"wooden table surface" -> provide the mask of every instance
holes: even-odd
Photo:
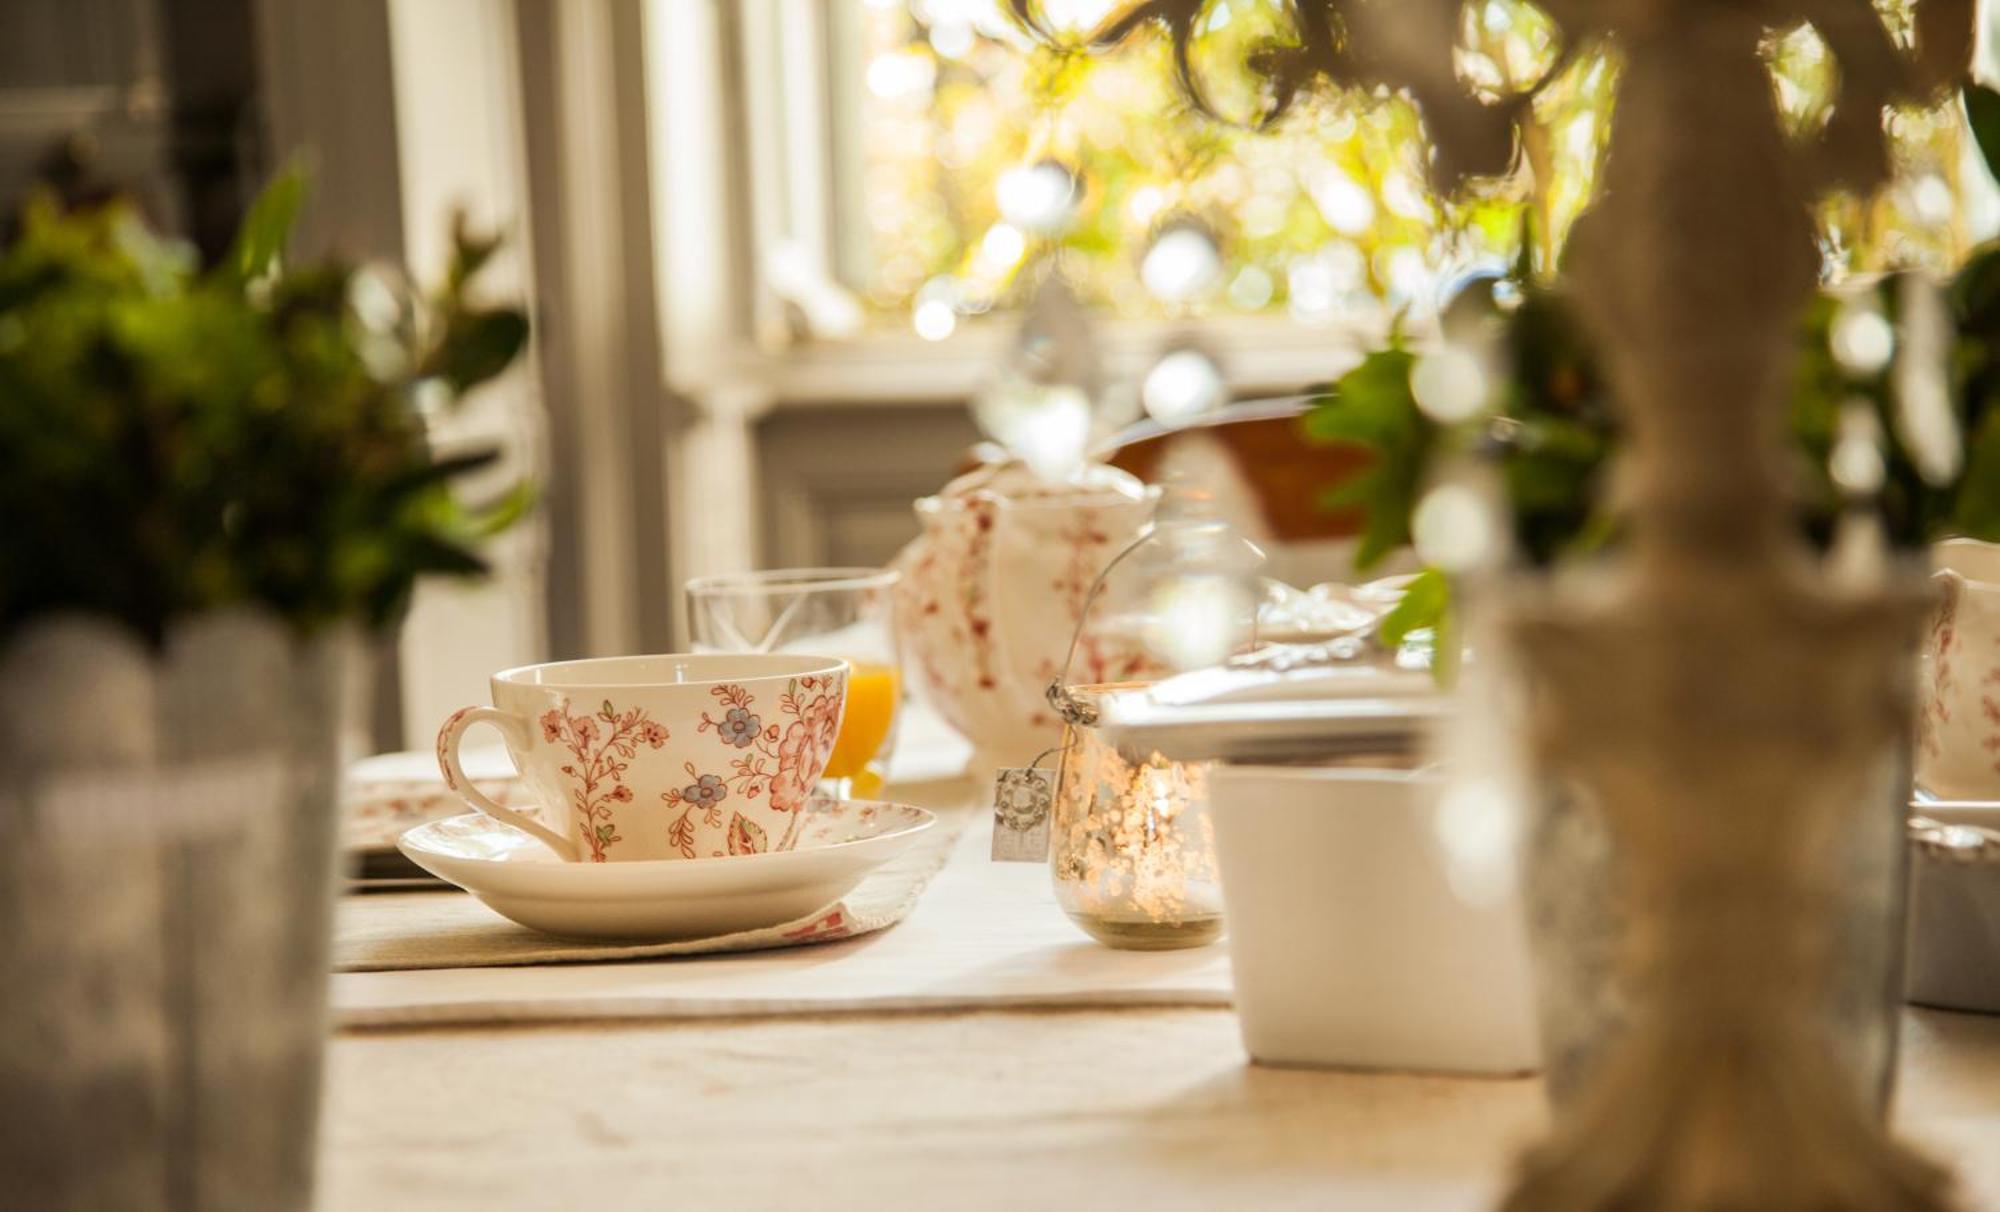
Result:
[[[1487,1208],[1499,1191],[1511,1159],[1545,1121],[1538,1084],[1529,1080],[1471,1080],[1270,1069],[1247,1064],[1228,1010],[1177,1009],[879,1015],[343,1033],[331,1049],[321,1206],[327,1209],[791,1209],[904,1208],[1391,1209],[1401,1212]],[[2000,1019],[1912,1010],[1907,1018],[1898,1128],[1926,1149],[1958,1166],[1968,1207],[2000,1209]]]
[[[548,1209],[1035,1209],[1354,1209],[1435,1212],[1490,1208],[1514,1158],[1546,1123],[1539,1083],[1278,1069],[1249,1065],[1228,1009],[1104,1009],[882,1013],[345,1031],[330,1046],[320,1203],[329,1212]],[[2000,1210],[2000,1018],[1911,1010],[1906,1017],[1897,1124],[1907,1137],[1958,1167],[1968,1208]],[[939,808],[966,800],[964,783],[898,787],[898,795]]]

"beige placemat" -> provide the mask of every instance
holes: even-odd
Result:
[[[945,865],[895,927],[815,946],[698,955],[640,956],[619,963],[541,963],[507,966],[338,972],[331,991],[336,1022],[345,1029],[594,1020],[756,1016],[1033,1007],[1228,1006],[1232,991],[1226,943],[1173,952],[1114,951],[1087,939],[1056,905],[1047,864],[990,861],[990,819],[967,821]]]
[[[897,858],[876,870],[839,901],[794,921],[771,927],[694,940],[637,944],[557,939],[511,922],[466,893],[434,891],[366,894],[345,897],[338,906],[334,942],[334,969],[353,972],[579,963],[718,954],[820,944],[873,933],[903,920],[950,855],[962,821],[945,818]]]

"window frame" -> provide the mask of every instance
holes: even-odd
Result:
[[[802,254],[806,266],[834,281],[857,233],[841,219],[858,205],[859,165],[838,161],[855,155],[861,73],[840,69],[853,12],[813,0],[648,0],[650,93],[655,101],[654,196],[662,250],[661,313],[669,390],[701,411],[716,393],[759,416],[770,410],[872,404],[906,406],[961,402],[973,394],[1012,339],[1018,309],[970,319],[944,341],[927,341],[905,327],[872,326],[852,337],[823,339],[799,336],[759,266],[780,243]],[[1105,320],[1098,329],[1108,381],[1134,382],[1171,340],[1195,334],[1216,355],[1233,398],[1290,392],[1339,376],[1385,336],[1386,320],[1352,317],[1322,326],[1272,314]],[[703,115],[722,138],[705,137],[696,129]],[[707,284],[706,302],[690,281]]]

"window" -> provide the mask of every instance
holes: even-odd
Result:
[[[1152,241],[1180,221],[1207,229],[1223,257],[1216,288],[1194,311],[1286,315],[1312,324],[1434,297],[1439,282],[1467,269],[1505,265],[1517,243],[1527,192],[1523,181],[1504,182],[1477,197],[1443,204],[1425,188],[1421,125],[1411,105],[1360,95],[1308,97],[1266,130],[1251,129],[1268,100],[1247,62],[1263,41],[1284,37],[1283,4],[1219,0],[1202,15],[1189,58],[1190,75],[1221,120],[1190,113],[1163,30],[1145,29],[1103,52],[1038,44],[994,4],[899,0],[865,7],[863,122],[871,304],[913,314],[940,297],[974,313],[1005,299],[1033,241],[1007,211],[1039,165],[1065,167],[1077,177],[1074,224],[1057,241],[1063,266],[1087,299],[1126,315],[1161,315],[1180,275],[1146,257]],[[1605,56],[1576,61],[1546,98],[1535,153],[1559,168],[1550,196],[1563,226],[1586,194],[1604,134],[1595,113],[1613,78]],[[1521,88],[1555,60],[1546,20],[1524,4],[1494,0],[1468,26],[1467,74],[1495,91]],[[1078,38],[1112,5],[1048,5],[1051,26]]]
[[[1260,45],[1289,35],[1284,0],[1215,0],[1202,11],[1189,58],[1190,76],[1227,123],[1189,115],[1164,31],[1146,27],[1105,52],[1080,49],[1084,36],[1126,6],[1102,0],[1054,0],[1040,9],[1065,46],[1038,43],[994,0],[875,0],[849,9],[854,28],[833,41],[835,85],[859,81],[858,100],[833,111],[856,114],[860,186],[838,270],[879,320],[911,322],[921,336],[949,333],[953,321],[1014,301],[1023,267],[1051,245],[1084,297],[1119,314],[1283,314],[1308,323],[1336,322],[1357,312],[1424,303],[1464,271],[1506,264],[1528,219],[1546,257],[1588,200],[1607,134],[1616,55],[1590,46],[1561,66],[1548,19],[1527,0],[1476,0],[1465,7],[1458,67],[1471,86],[1494,96],[1516,91],[1560,65],[1523,140],[1523,171],[1471,198],[1441,202],[1425,189],[1421,124],[1409,104],[1356,95],[1310,97],[1266,131],[1249,130],[1267,100],[1247,64]],[[1960,123],[1955,105],[1894,117],[1899,184],[1874,203],[1834,198],[1823,209],[1829,270],[1868,270],[1912,261],[1942,264],[1962,251],[1966,233],[1955,228]],[[1827,117],[1832,68],[1823,43],[1803,26],[1771,42],[1776,99],[1797,136],[1812,136]],[[1174,282],[1202,270],[1194,244],[1178,267],[1147,260],[1149,246],[1179,219],[1211,233],[1222,259],[1214,289],[1193,307],[1172,302]],[[1071,226],[1052,240],[1033,231],[1034,206],[1059,206],[1074,178]],[[1907,39],[1906,6],[1888,4],[1885,19]]]
[[[911,532],[908,501],[942,484],[979,434],[964,406],[1008,356],[1037,265],[1054,256],[1098,313],[1106,393],[1096,419],[1104,430],[1135,414],[1145,378],[1184,337],[1215,356],[1229,399],[1290,393],[1341,374],[1375,341],[1396,307],[1429,305],[1464,272],[1511,261],[1525,226],[1544,267],[1590,196],[1608,136],[1617,57],[1596,46],[1578,47],[1540,98],[1521,150],[1525,171],[1470,198],[1439,200],[1426,189],[1419,115],[1394,98],[1312,95],[1265,133],[1189,116],[1165,34],[1150,27],[1102,53],[1065,49],[1135,0],[1036,0],[1057,46],[1027,35],[998,0],[650,0],[645,9],[650,191],[665,365],[677,434],[667,478],[683,575],[775,563],[874,562]],[[1830,272],[1953,260],[1973,236],[1955,199],[1985,187],[1954,106],[1894,116],[1898,183],[1874,200],[1828,199],[1823,230]],[[1467,0],[1458,65],[1469,85],[1497,94],[1520,89],[1558,63],[1547,20],[1529,0]],[[1245,62],[1259,41],[1281,31],[1286,0],[1208,0],[1189,65],[1216,110],[1247,123],[1264,99]],[[1830,61],[1809,29],[1771,39],[1774,96],[1802,139],[1826,119]],[[1162,234],[1207,233],[1214,272],[1203,270],[1201,239],[1178,241],[1181,265],[1146,266]],[[1072,199],[1074,221],[1056,236],[1037,230],[1039,210]],[[1900,0],[1889,0],[1891,25],[1905,37]],[[1207,275],[1206,291],[1175,289]]]

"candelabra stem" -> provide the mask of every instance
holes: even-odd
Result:
[[[1632,440],[1622,559],[1594,602],[1549,593],[1515,599],[1510,620],[1530,694],[1530,749],[1544,774],[1572,785],[1603,808],[1634,917],[1623,965],[1635,1005],[1631,1027],[1542,1149],[1530,1157],[1507,1208],[1540,1212],[1916,1211],[1943,1207],[1941,1174],[1892,1143],[1850,1078],[1830,1066],[1822,1004],[1835,976],[1832,928],[1843,893],[1832,860],[1847,811],[1908,728],[1908,671],[1924,598],[1911,584],[1833,589],[1804,556],[1780,459],[1796,322],[1817,280],[1805,175],[1775,116],[1757,5],[1652,5],[1658,18],[1627,32],[1603,197],[1572,239],[1577,282]]]

